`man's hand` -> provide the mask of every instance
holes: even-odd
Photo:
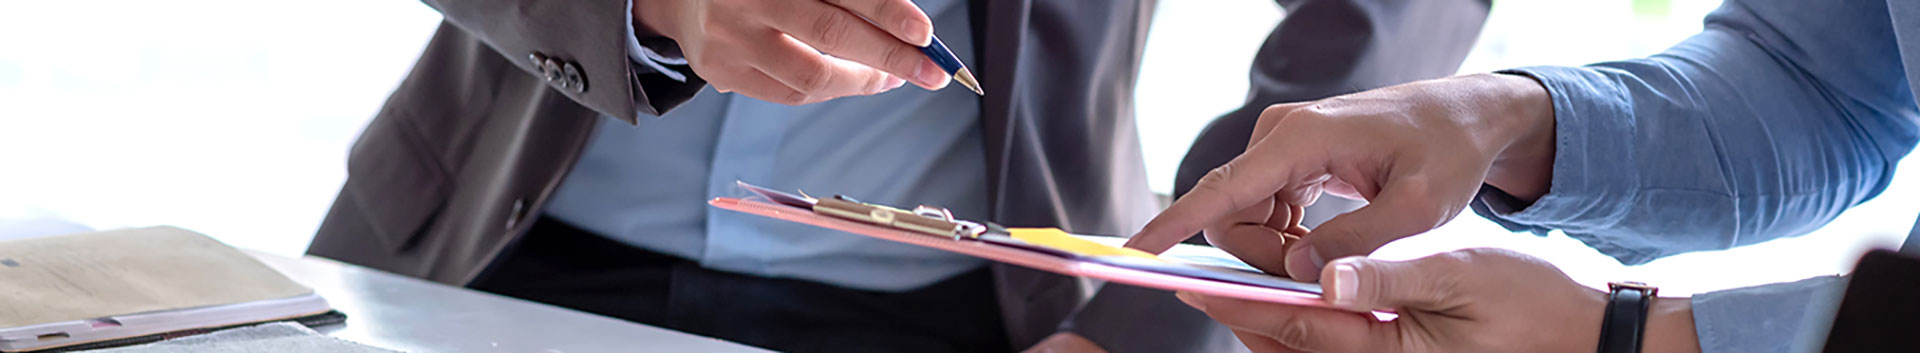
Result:
[[[1316,281],[1327,259],[1367,254],[1393,240],[1431,230],[1458,215],[1485,182],[1522,197],[1537,197],[1547,191],[1553,151],[1552,108],[1546,92],[1536,81],[1522,76],[1481,74],[1418,82],[1310,102],[1274,105],[1262,113],[1245,153],[1210,173],[1129,241],[1127,246],[1157,253],[1204,228],[1208,241],[1264,270],[1306,281]],[[1310,232],[1299,226],[1301,207],[1312,203],[1323,191],[1344,197],[1368,199],[1369,205],[1332,219]]]
[[[1258,302],[1181,292],[1179,298],[1229,327],[1253,352],[1579,352],[1596,350],[1607,295],[1574,282],[1550,264],[1527,255],[1496,249],[1469,249],[1435,255],[1407,262],[1393,262],[1348,258],[1333,262],[1322,278],[1327,300],[1340,310]],[[1646,352],[1700,352],[1688,298],[1658,298],[1650,311],[1643,347]],[[1367,311],[1392,308],[1399,316],[1393,321],[1381,322]]]
[[[1031,347],[1023,351],[1023,353],[1107,353],[1107,351],[1095,343],[1077,334],[1069,332],[1061,332],[1052,335]]]
[[[944,88],[951,78],[917,49],[931,42],[932,22],[911,0],[635,0],[633,13],[650,29],[676,41],[695,72],[719,90],[736,92],[758,99],[792,105],[806,104],[847,96],[875,94],[896,88],[909,81],[928,89]]]

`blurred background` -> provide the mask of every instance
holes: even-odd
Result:
[[[322,2],[211,0],[180,2],[110,1],[0,1],[0,235],[169,224],[200,231],[233,245],[287,255],[302,253],[344,178],[347,148],[410,67],[439,20],[439,14],[419,2],[402,0],[341,0]],[[1626,267],[1560,234],[1544,237],[1508,232],[1468,213],[1430,234],[1393,243],[1376,256],[1406,258],[1464,247],[1499,246],[1548,257],[1581,282],[1596,286],[1612,280],[1641,280],[1663,286],[1663,293],[1681,294],[1844,272],[1865,248],[1897,246],[1920,210],[1920,171],[1905,163],[1891,189],[1815,233],[1730,251],[1685,254],[1641,266]],[[1193,138],[1209,120],[1243,104],[1248,63],[1263,38],[1285,14],[1267,0],[1162,0],[1151,32],[1138,92],[1138,114],[1152,187],[1161,194],[1170,191],[1175,168]],[[1653,54],[1701,29],[1700,19],[1720,3],[1716,0],[1502,0],[1495,3],[1483,34],[1460,72],[1471,73],[1525,65],[1572,65]]]

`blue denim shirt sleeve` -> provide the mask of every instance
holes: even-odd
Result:
[[[1790,352],[1812,352],[1819,351],[1838,308],[1847,283],[1847,277],[1821,276],[1788,283],[1779,283],[1700,294],[1692,298],[1695,328],[1703,353]]]
[[[1654,57],[1575,67],[1529,67],[1510,71],[1537,79],[1549,92],[1555,113],[1556,152],[1550,192],[1528,206],[1491,187],[1485,187],[1472,206],[1475,212],[1513,230],[1543,234],[1555,228],[1627,264],[1639,264],[1664,256],[1691,251],[1729,248],[1804,233],[1825,224],[1846,208],[1870,199],[1886,187],[1896,162],[1912,149],[1920,132],[1915,123],[1917,112],[1885,1],[1729,0],[1708,18],[1705,31]],[[1693,297],[1695,328],[1705,352],[1817,351],[1845,284],[1843,277],[1819,277],[1806,280],[1708,293]]]
[[[1638,264],[1677,253],[1728,248],[1806,233],[1828,222],[1844,210],[1873,197],[1886,187],[1896,162],[1913,148],[1916,139],[1915,108],[1884,2],[1867,1],[1801,2],[1778,0],[1730,0],[1707,19],[1706,30],[1653,57],[1574,67],[1528,67],[1508,71],[1538,79],[1550,94],[1555,115],[1556,150],[1550,192],[1529,206],[1487,187],[1471,206],[1475,212],[1513,230],[1543,234],[1555,228],[1626,264]]]

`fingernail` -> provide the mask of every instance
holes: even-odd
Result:
[[[1357,270],[1352,264],[1346,263],[1334,265],[1332,283],[1333,290],[1330,296],[1336,306],[1345,307],[1351,307],[1354,303],[1354,299],[1357,294],[1358,280]]]
[[[901,78],[894,76],[889,76],[886,81],[885,87],[881,91],[886,91],[898,88],[905,84],[905,80]]]
[[[1304,250],[1308,253],[1308,257],[1316,269],[1326,267],[1327,262],[1321,254],[1314,248],[1309,245],[1304,247]]]
[[[948,74],[931,62],[927,61],[915,69],[914,79],[918,84],[935,89],[943,88],[945,80]]]
[[[1184,303],[1199,310],[1205,310],[1204,305],[1200,303],[1197,297],[1189,292],[1181,291],[1176,293],[1176,297]]]

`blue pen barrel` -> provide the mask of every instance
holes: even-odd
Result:
[[[957,72],[964,66],[958,59],[945,45],[938,37],[933,37],[929,45],[919,48],[923,53],[946,72],[950,74]]]

